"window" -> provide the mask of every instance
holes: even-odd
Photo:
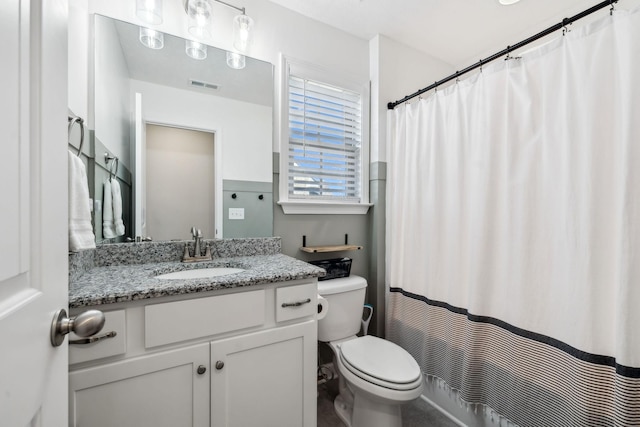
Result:
[[[286,95],[283,101],[283,118],[281,159],[281,194],[286,195],[279,201],[286,213],[366,213],[369,205],[367,201],[368,177],[363,167],[368,161],[367,121],[365,103],[368,99],[361,85],[339,85],[329,76],[322,80],[322,72],[311,73],[305,68],[286,62]]]

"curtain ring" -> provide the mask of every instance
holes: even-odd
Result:
[[[571,31],[567,26],[572,24],[572,22],[570,22],[568,18],[564,18],[562,22],[563,26],[562,28],[563,30],[562,35],[565,36],[566,34],[567,33]]]

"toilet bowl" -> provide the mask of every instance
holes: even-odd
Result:
[[[327,315],[318,322],[318,340],[328,343],[334,354],[334,364],[339,374],[339,394],[334,403],[336,413],[348,427],[402,427],[401,405],[416,399],[421,395],[423,388],[423,377],[419,366],[413,357],[401,347],[391,342],[372,336],[357,337],[355,334],[359,331],[366,284],[366,280],[357,276],[320,282],[318,288],[319,294],[327,300]]]

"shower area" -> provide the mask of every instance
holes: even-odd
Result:
[[[430,387],[445,391],[464,410],[491,414],[498,425],[541,426],[640,426],[640,139],[640,10],[615,10],[612,2],[604,2],[598,17],[575,29],[566,21],[552,39],[526,51],[508,52],[499,60],[479,64],[463,77],[452,75],[451,83],[406,102],[390,105],[389,122],[386,252],[387,313],[386,336],[409,351],[418,361]]]

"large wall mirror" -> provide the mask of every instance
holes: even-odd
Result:
[[[88,171],[94,175],[94,192],[96,200],[103,200],[107,181],[117,180],[121,189],[125,235],[109,240],[103,233],[103,219],[110,206],[97,204],[95,211],[96,238],[100,244],[141,236],[161,240],[189,239],[191,226],[201,228],[204,238],[253,237],[271,236],[273,231],[272,174],[273,65],[245,56],[242,68],[232,68],[227,63],[227,52],[211,46],[192,45],[187,40],[166,34],[151,48],[142,43],[141,27],[96,14],[94,25],[93,101],[95,165]]]

